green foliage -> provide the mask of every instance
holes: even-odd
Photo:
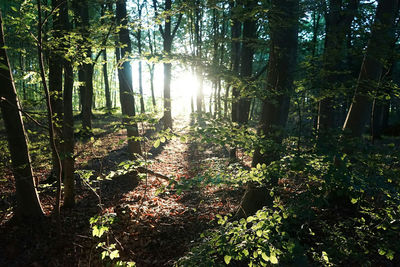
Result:
[[[197,246],[177,262],[177,266],[222,266],[226,264],[246,264],[254,266],[267,266],[276,263],[280,265],[321,265],[325,266],[340,265],[373,265],[379,262],[389,262],[400,256],[397,251],[400,244],[398,237],[400,226],[400,171],[398,167],[399,153],[388,149],[391,145],[375,148],[364,144],[364,148],[350,155],[337,152],[335,161],[333,155],[329,156],[308,152],[289,154],[268,166],[260,165],[248,171],[231,172],[231,176],[248,181],[260,181],[270,187],[275,197],[273,205],[267,206],[252,216],[238,221],[230,221],[228,217],[219,217],[218,222],[220,226],[216,229],[203,233]],[[275,176],[277,184],[270,184],[271,176]],[[230,176],[227,172],[224,181]],[[234,178],[229,181],[239,182]]]
[[[182,258],[177,262],[177,266],[221,266],[232,263],[245,262],[250,266],[269,266],[278,264],[299,263],[305,260],[302,259],[303,249],[284,229],[283,226],[289,215],[277,198],[272,209],[265,208],[258,211],[255,215],[239,221],[228,222],[228,217],[217,216],[219,225],[218,229],[206,232],[202,236],[202,244],[192,250],[189,254]]]
[[[118,248],[116,243],[110,243],[111,235],[111,225],[115,222],[116,218],[116,214],[107,211],[104,214],[95,216],[90,218],[90,223],[92,230],[92,236],[100,240],[104,240],[106,241],[101,241],[96,245],[96,249],[101,251],[100,255],[101,259],[105,264],[107,266],[129,267],[136,266],[134,262],[117,260],[120,256]]]

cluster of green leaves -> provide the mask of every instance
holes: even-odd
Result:
[[[111,226],[116,219],[116,214],[114,213],[107,212],[103,214],[94,216],[90,218],[90,224],[92,229],[92,233],[93,237],[97,237],[101,240],[104,240],[101,238],[106,236],[106,241],[100,241],[97,245],[96,248],[101,250],[101,259],[106,266],[123,267],[131,267],[136,266],[134,262],[129,262],[125,261],[117,260],[120,256],[116,243],[109,243],[110,237]]]
[[[247,127],[238,125],[225,118],[214,118],[208,113],[202,114],[202,119],[200,123],[194,124],[191,130],[192,139],[200,141],[204,143],[209,143],[223,147],[229,148],[242,147],[250,156],[254,151],[254,147],[258,142],[262,142],[255,132]]]
[[[197,246],[192,251],[177,262],[177,266],[217,266],[227,264],[271,265],[275,264],[302,265],[371,265],[384,262],[388,264],[399,257],[398,250],[400,243],[398,236],[400,229],[400,154],[393,149],[393,143],[376,147],[364,144],[352,144],[358,147],[349,154],[342,153],[343,148],[332,149],[331,154],[310,151],[299,153],[288,153],[279,160],[268,165],[259,165],[250,170],[242,170],[229,172],[223,171],[223,181],[236,182],[240,180],[257,182],[268,186],[275,197],[275,202],[259,211],[253,216],[237,221],[228,221],[228,218],[219,218],[220,227],[202,234]],[[215,170],[209,173],[217,178],[222,176]]]
[[[228,216],[217,216],[218,220],[219,228],[202,234],[202,244],[194,248],[189,254],[182,258],[177,262],[177,266],[222,266],[242,262],[246,262],[250,266],[265,266],[274,265],[280,263],[293,263],[300,264],[304,262],[303,255],[303,249],[296,240],[291,237],[283,228],[283,226],[289,215],[277,197],[276,197],[274,207],[270,209],[265,207],[254,215],[241,220],[232,222],[228,221]]]

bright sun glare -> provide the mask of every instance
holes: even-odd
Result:
[[[189,114],[191,111],[191,98],[193,98],[194,103],[194,107],[196,110],[196,96],[199,84],[196,76],[191,71],[178,66],[176,66],[172,72],[171,88],[172,108],[172,115],[176,116],[184,114]],[[155,94],[156,98],[163,98],[163,89],[164,85],[163,68],[163,64],[157,64],[155,68],[154,79]],[[203,84],[204,101],[208,104],[212,89],[209,83],[205,80]],[[145,97],[151,97],[150,93],[149,76],[147,72],[144,72],[144,93]],[[136,64],[133,64],[133,74],[134,82],[137,78],[137,71],[135,67]],[[133,90],[136,90],[135,85]]]

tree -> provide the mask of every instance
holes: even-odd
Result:
[[[12,73],[7,55],[3,27],[3,20],[0,13],[0,84],[3,84],[0,88],[0,105],[7,136],[9,149],[10,150],[13,172],[15,181],[17,204],[16,215],[24,223],[32,222],[43,217],[44,215],[34,183],[30,157],[24,126],[21,114],[21,107],[17,96]]]
[[[64,111],[63,122],[63,141],[62,148],[63,155],[62,164],[64,187],[64,207],[71,207],[75,205],[74,176],[74,162],[75,164],[74,155],[74,131],[73,108],[72,100],[73,98],[73,87],[74,79],[72,63],[68,59],[64,58],[62,62],[64,71],[64,85],[63,102],[64,106],[63,113]],[[64,32],[67,32],[71,30],[68,14],[68,0],[61,1],[59,14],[61,27]],[[66,44],[65,49],[70,48]]]
[[[335,104],[334,100],[335,92],[335,87],[339,86],[341,81],[343,81],[343,59],[345,54],[344,51],[346,40],[346,35],[349,31],[351,27],[351,24],[357,11],[359,0],[350,0],[346,7],[342,0],[329,0],[329,11],[326,11],[325,17],[326,25],[326,30],[325,41],[321,74],[321,81],[322,87],[321,94],[323,98],[319,103],[318,108],[318,117],[317,128],[320,134],[319,139],[333,129],[335,125],[335,112],[334,108]]]
[[[248,84],[252,75],[253,66],[254,48],[254,43],[257,36],[256,21],[252,16],[253,11],[256,6],[256,2],[247,0],[244,4],[245,16],[246,18],[243,23],[243,36],[241,56],[240,75],[241,79],[244,84],[243,89],[243,95],[247,95],[249,88]],[[247,96],[242,96],[239,101],[238,105],[238,112],[237,119],[240,124],[247,124],[249,117],[250,104],[250,100]]]
[[[138,13],[138,17],[139,23],[138,28],[136,34],[137,43],[139,59],[138,66],[139,87],[140,101],[140,111],[141,113],[145,113],[145,108],[143,90],[143,81],[142,60],[141,61],[142,54],[142,48],[143,50],[142,43],[142,26],[143,28],[142,21],[142,15],[145,2],[142,2],[138,1],[137,3]]]
[[[126,0],[118,0],[116,4],[116,15],[117,23],[122,26],[119,32],[119,40],[123,48],[117,48],[117,59],[121,59],[122,65],[118,70],[119,85],[120,93],[120,100],[123,118],[123,122],[125,125],[127,130],[128,144],[128,149],[130,156],[134,158],[136,154],[141,154],[141,149],[139,139],[138,125],[133,121],[135,114],[135,102],[132,87],[132,71],[129,59],[132,51],[129,33],[129,29],[127,28],[128,20],[126,8]]]
[[[364,128],[371,114],[372,100],[368,94],[372,94],[374,89],[379,87],[379,82],[381,78],[384,62],[389,51],[392,38],[393,25],[395,17],[399,9],[399,0],[379,0],[375,18],[372,28],[370,40],[362,63],[360,72],[352,103],[348,112],[343,128],[343,130],[349,131],[352,136],[357,137],[361,136],[364,130]]]
[[[172,18],[171,14],[172,8],[172,0],[165,0],[165,5],[164,10],[165,14],[165,18],[164,29],[160,23],[159,30],[161,35],[163,39],[163,51],[165,58],[166,62],[164,62],[164,117],[163,117],[165,129],[172,129],[172,124],[171,101],[170,89],[171,83],[171,72],[172,64],[168,60],[171,55],[172,47],[172,43],[181,22],[183,14],[182,13],[178,15],[178,18],[174,28],[172,30]],[[154,8],[157,17],[158,16],[157,5],[157,0],[153,0]]]
[[[55,123],[54,132],[54,136],[56,143],[56,147],[59,152],[60,150],[61,132],[63,116],[63,110],[62,87],[62,58],[60,54],[59,48],[57,44],[51,46],[49,53],[48,64],[48,80],[49,88],[51,99],[51,103],[54,115],[53,119]],[[59,40],[61,36],[61,31],[62,27],[61,22],[59,16],[52,16],[53,26],[53,37],[55,40]],[[52,159],[53,171],[52,169],[53,176],[61,170],[56,169],[58,165],[57,160],[56,151],[52,150]],[[62,0],[52,0],[52,7],[55,11],[59,8],[62,3]]]
[[[112,105],[109,80],[107,68],[107,48],[104,48],[102,52],[103,56],[103,61],[104,59],[103,65],[102,72],[103,70],[104,84],[105,91],[106,107],[106,113],[111,115]],[[101,16],[103,17],[105,14],[106,5],[103,5],[101,9]],[[112,5],[111,7],[111,12],[112,10]]]
[[[283,136],[283,129],[285,128],[289,109],[289,94],[292,90],[296,67],[298,36],[299,0],[272,0],[269,12],[270,46],[270,54],[268,68],[267,86],[266,90],[269,95],[263,101],[263,106],[259,126],[260,132],[277,144],[281,143]],[[262,207],[268,199],[268,189],[264,186],[260,188],[250,183],[247,188],[237,215],[240,217],[252,214]],[[279,157],[279,151],[272,147],[266,152],[262,153],[261,148],[257,146],[253,159],[252,165],[264,164],[268,165]],[[272,185],[278,181],[271,181]]]
[[[93,93],[93,78],[94,64],[91,62],[92,58],[92,51],[89,40],[90,33],[89,28],[90,24],[89,19],[89,11],[88,0],[79,1],[77,0],[73,0],[73,7],[76,19],[76,25],[82,37],[82,40],[79,47],[81,54],[83,62],[79,69],[78,73],[80,85],[79,87],[80,93],[80,99],[82,107],[81,118],[82,116],[82,130],[83,135],[91,135],[92,125],[92,115]]]

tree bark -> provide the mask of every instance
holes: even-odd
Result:
[[[164,63],[164,118],[163,116],[164,122],[164,129],[168,129],[168,128],[172,129],[172,124],[171,101],[170,91],[171,81],[171,63]],[[167,16],[165,22],[164,28],[163,43],[164,54],[168,57],[170,56],[172,45],[171,22],[171,16]],[[165,11],[170,12],[172,5],[172,0],[165,0]]]
[[[111,98],[109,81],[108,77],[107,62],[107,49],[104,49],[103,52],[103,58],[104,62],[102,67],[103,71],[104,82],[105,88],[106,108],[106,112],[107,114],[111,114],[112,107],[112,103]]]
[[[246,19],[243,24],[243,39],[242,44],[240,77],[244,85],[241,89],[244,91],[244,95],[249,91],[249,84],[253,69],[254,44],[256,37],[256,20],[249,16],[253,11],[257,4],[253,1],[246,1],[244,6]],[[251,100],[248,96],[242,96],[239,101],[239,108],[238,120],[239,124],[247,124],[249,117],[250,106]]]
[[[142,15],[142,6],[138,4],[139,22],[139,28],[137,31],[138,50],[139,58],[138,67],[139,85],[140,103],[140,107],[141,113],[145,113],[145,108],[143,91],[142,70],[142,63],[141,59],[142,53],[142,33],[141,27],[142,27],[141,23]]]
[[[61,144],[60,144],[62,136],[61,129],[62,131],[63,110],[62,87],[62,58],[60,54],[59,47],[52,47],[49,52],[48,66],[49,66],[48,78],[49,80],[49,90],[51,99],[51,103],[54,115],[52,119],[54,120],[54,137],[56,144],[57,151],[61,151]],[[53,16],[53,30],[54,36],[53,36],[56,40],[60,40],[62,27],[59,16]],[[56,151],[52,150],[52,177],[59,173],[57,160]],[[54,9],[59,8],[62,0],[52,0],[52,8]]]
[[[231,114],[231,118],[232,122],[237,123],[239,120],[239,99],[240,93],[238,87],[237,80],[239,76],[240,60],[241,46],[240,42],[241,32],[241,23],[239,20],[238,15],[234,11],[238,4],[237,1],[230,1],[230,5],[232,21],[231,32],[231,57],[232,75],[231,79],[232,95]],[[236,147],[230,149],[230,158],[235,160],[236,156]]]
[[[393,23],[398,10],[398,0],[379,0],[375,18],[372,28],[371,35],[361,68],[353,100],[347,115],[343,128],[346,131],[353,137],[360,137],[364,130],[366,124],[371,115],[372,99],[368,94],[373,92],[374,88],[378,88],[378,85],[381,78],[383,67],[383,62],[390,51],[391,46],[390,46],[393,34]]]
[[[268,139],[272,139],[276,144],[280,144],[283,138],[283,131],[286,125],[289,107],[289,94],[292,89],[295,75],[297,54],[298,34],[299,0],[272,0],[269,13],[270,33],[270,51],[267,82],[267,90],[270,96],[263,100],[263,105],[259,128],[260,132],[264,134]],[[241,206],[236,215],[238,217],[248,216],[254,213],[264,205],[268,204],[268,186],[258,187],[250,183],[242,200]],[[269,151],[262,153],[261,148],[257,147],[252,162],[253,167],[264,163],[268,165],[273,161],[279,159],[279,150],[271,148]],[[277,181],[272,180],[268,182],[274,185]]]
[[[317,129],[319,133],[319,139],[320,139],[327,134],[335,127],[335,112],[334,108],[335,104],[335,94],[334,90],[343,80],[342,62],[345,54],[344,49],[346,41],[346,35],[350,28],[358,7],[359,0],[351,0],[346,9],[342,0],[329,0],[329,13],[325,14],[326,28],[325,46],[323,56],[323,65],[321,73],[321,80],[322,86],[320,94],[324,98],[319,102],[318,109]]]
[[[90,136],[92,133],[92,121],[93,89],[93,76],[94,66],[90,61],[89,63],[85,63],[79,67],[78,76],[81,83],[79,88],[80,94],[80,101],[82,108],[81,116],[82,120],[82,134],[85,136]],[[90,34],[89,31],[89,13],[88,0],[79,1],[75,0],[73,2],[75,17],[76,15],[76,24],[78,29],[84,40],[79,46],[82,54],[85,54],[86,58],[91,59],[92,57],[92,51],[90,45],[86,44]]]
[[[132,53],[131,42],[127,25],[127,20],[128,20],[126,8],[126,0],[118,0],[116,6],[116,13],[117,23],[122,26],[119,32],[119,37],[120,43],[125,46],[117,50],[117,59],[123,60],[122,67],[118,69],[119,84],[120,90],[120,99],[123,118],[123,122],[125,125],[127,130],[128,144],[128,149],[131,158],[135,158],[136,154],[141,155],[141,149],[139,139],[139,133],[137,124],[133,121],[135,114],[135,102],[132,87],[132,71],[128,56]],[[118,54],[120,49],[120,55]]]
[[[73,87],[74,79],[72,63],[66,59],[63,60],[64,74],[64,91],[63,100],[64,104],[63,133],[63,155],[62,164],[64,187],[64,198],[63,207],[73,207],[75,204],[75,192],[74,185],[75,181],[74,176],[74,143],[74,131],[73,108]],[[68,0],[66,0],[61,3],[60,10],[60,19],[63,31],[71,31],[68,14]]]
[[[44,216],[44,215],[34,183],[33,174],[25,130],[20,110],[21,110],[20,104],[17,96],[13,78],[5,47],[4,33],[3,28],[3,21],[0,12],[0,85],[0,106],[8,141],[9,150],[10,150],[13,172],[15,181],[17,202],[16,217],[23,223],[29,224],[36,221]]]

